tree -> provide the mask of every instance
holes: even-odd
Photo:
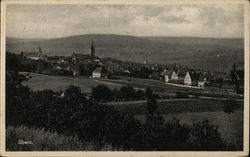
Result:
[[[108,86],[102,85],[98,85],[97,87],[93,87],[92,90],[92,94],[94,99],[98,101],[111,101],[113,96],[112,95],[112,90],[107,87]]]
[[[140,76],[138,77],[143,78],[149,78],[149,76],[151,73],[151,72],[148,68],[144,67],[141,67],[140,72]]]
[[[151,90],[152,89],[147,88],[146,91],[145,96],[146,94],[147,102],[147,110],[149,114],[154,114],[156,112],[157,108],[157,95],[153,94]]]
[[[145,96],[145,95],[144,91],[140,90],[137,90],[135,94],[136,100],[144,100]]]
[[[214,150],[225,150],[232,149],[232,146],[229,145],[222,139],[220,134],[218,130],[219,127],[211,124],[210,125],[209,121],[206,119],[201,122],[193,122],[193,123],[190,129],[191,129],[191,137],[192,141],[191,141],[189,149],[194,150]]]
[[[28,115],[26,112],[29,110],[27,106],[29,104],[28,102],[31,91],[29,87],[23,85],[22,83],[25,81],[26,81],[31,78],[28,73],[25,75],[20,73],[16,71],[12,72],[6,72],[6,125],[18,125],[23,124],[20,122],[27,121],[28,121]]]
[[[236,105],[237,107],[237,101],[233,99],[230,99],[226,101],[225,102],[223,106],[223,109],[224,113],[225,113],[229,115],[230,123],[231,121],[231,115],[234,111]]]
[[[122,99],[129,100],[134,100],[135,98],[135,89],[133,87],[129,86],[122,86],[120,90],[121,95]]]

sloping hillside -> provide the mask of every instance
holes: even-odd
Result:
[[[162,63],[160,64],[178,63],[191,66],[197,68],[220,71],[228,71],[231,67],[233,61],[243,61],[243,39],[239,38],[230,39],[210,38],[179,37],[140,37],[121,35],[112,35],[106,34],[104,35],[91,34],[87,35],[71,36],[69,37],[45,40],[33,39],[21,39],[15,40],[7,38],[7,51],[18,53],[22,51],[37,51],[38,46],[41,46],[45,54],[52,55],[64,55],[68,56],[74,52],[79,53],[88,53],[91,40],[93,40],[96,48],[96,55],[103,57],[107,56],[117,58],[123,60],[127,60],[142,63],[146,58],[151,63]]]

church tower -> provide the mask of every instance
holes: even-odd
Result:
[[[92,40],[90,48],[90,55],[92,62],[95,58],[95,50],[94,45]]]

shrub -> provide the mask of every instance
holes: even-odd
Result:
[[[112,100],[113,95],[112,90],[110,90],[107,86],[103,85],[98,85],[97,87],[93,87],[92,90],[92,94],[94,99],[99,101],[103,100],[104,101],[108,101]]]
[[[225,102],[223,106],[223,109],[224,113],[228,114],[230,119],[230,123],[231,121],[231,116],[230,116],[234,111],[237,105],[237,101],[233,99],[230,99],[226,101]]]
[[[235,147],[230,144],[226,143],[221,137],[220,133],[218,131],[219,126],[215,126],[211,124],[208,123],[210,122],[206,119],[201,122],[193,122],[193,123],[190,129],[191,131],[190,140],[190,148],[188,149],[195,150],[214,150],[212,151],[221,150],[233,150],[234,148]]]

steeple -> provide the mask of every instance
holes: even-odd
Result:
[[[42,50],[40,46],[38,48],[38,52],[41,53],[42,53]]]
[[[95,58],[95,52],[94,43],[92,39],[90,49],[90,55],[92,62]]]
[[[94,47],[93,39],[91,42],[91,50],[92,50],[96,49]]]

